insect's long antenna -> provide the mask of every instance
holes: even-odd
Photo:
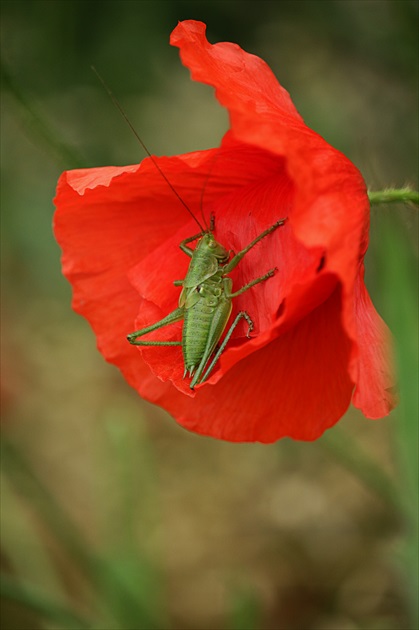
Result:
[[[146,146],[133,126],[119,102],[109,87],[93,65],[92,64],[91,68],[101,83],[111,99],[113,103],[119,111],[143,149],[151,160],[156,168],[159,172],[170,188],[182,204],[198,225],[202,232],[208,231],[206,230],[176,190]]]
[[[210,167],[207,173],[204,184],[202,188],[200,200],[200,213],[204,223],[207,224],[204,213],[203,209],[204,201],[204,197],[207,186],[214,169],[217,160],[219,156],[221,151],[221,146],[217,151],[214,157]],[[211,224],[208,230],[212,231]],[[212,224],[212,218],[209,223]]]

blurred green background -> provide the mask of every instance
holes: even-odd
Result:
[[[402,403],[390,417],[374,423],[351,408],[340,424],[315,443],[228,444],[186,433],[164,412],[143,402],[96,350],[94,337],[87,323],[70,310],[71,290],[60,273],[60,253],[51,231],[55,185],[61,171],[79,166],[118,165],[140,162],[143,153],[89,67],[94,64],[112,88],[152,153],[168,155],[217,146],[229,123],[225,112],[218,106],[210,88],[193,83],[167,39],[179,19],[197,19],[207,22],[209,41],[233,41],[267,61],[309,125],[358,165],[371,189],[409,184],[417,188],[417,44],[418,4],[412,0],[260,2],[246,1],[1,1],[2,56],[2,409],[3,413],[2,534],[3,601],[1,627],[5,630],[53,628],[229,630],[370,630],[416,629],[417,557],[417,210],[409,206],[373,207],[366,282],[379,312],[394,331]]]

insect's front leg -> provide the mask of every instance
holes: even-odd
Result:
[[[187,248],[187,244],[201,237],[202,237],[203,233],[201,232],[197,234],[182,241],[181,242],[179,246],[182,251],[190,257],[192,257],[194,253],[194,252],[195,251],[188,247]]]
[[[148,333],[183,319],[184,315],[184,307],[179,307],[165,317],[154,324],[134,332],[127,335],[127,339],[132,345],[149,346],[182,346],[182,341],[160,341],[138,340],[138,338]]]
[[[239,263],[242,259],[248,252],[251,249],[260,241],[281,226],[286,222],[287,218],[284,218],[279,220],[269,228],[265,230],[258,236],[247,246],[242,250],[236,254],[224,268],[223,273],[226,274],[230,273]]]

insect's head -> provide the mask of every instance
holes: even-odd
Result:
[[[222,263],[227,261],[230,255],[229,251],[226,250],[215,238],[212,232],[210,231],[204,233],[201,242],[201,248],[205,249],[218,259]]]

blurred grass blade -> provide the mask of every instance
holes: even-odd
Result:
[[[125,615],[121,625],[113,627],[118,628],[130,628],[134,627],[138,630],[158,630],[159,626],[156,620],[144,606],[141,592],[142,584],[140,580],[134,584],[129,584],[116,562],[93,550],[82,533],[44,485],[33,472],[28,462],[9,441],[4,440],[1,446],[2,454],[2,467],[19,494],[30,500],[30,504],[36,508],[40,517],[49,527],[54,536],[63,546],[65,551],[71,559],[75,560],[84,575],[95,590],[97,607],[101,614],[111,618],[113,623],[119,618],[122,606]],[[105,598],[101,589],[103,584],[107,584],[108,594],[111,590],[114,596],[109,599]],[[127,615],[129,610],[129,625],[125,624]],[[119,602],[117,609],[113,607],[115,601]]]
[[[7,562],[13,569],[14,574],[18,575],[24,582],[35,584],[57,601],[66,602],[66,591],[50,553],[47,548],[47,543],[40,529],[39,524],[31,512],[30,506],[20,500],[4,473],[0,479],[1,498],[2,508],[0,512],[0,527],[2,543],[2,550]]]
[[[117,408],[109,408],[103,420],[105,443],[99,454],[102,460],[98,470],[107,471],[111,476],[106,485],[107,489],[114,487],[119,490],[113,494],[110,504],[108,497],[101,497],[98,508],[106,512],[102,514],[106,552],[106,562],[112,569],[111,574],[103,573],[100,586],[102,597],[112,602],[112,608],[124,628],[131,628],[136,625],[142,628],[169,628],[163,599],[162,578],[156,558],[159,550],[154,543],[149,547],[150,538],[155,537],[155,527],[158,520],[157,516],[152,517],[155,504],[156,490],[153,452],[147,436],[139,429],[137,408],[134,412],[132,422],[128,418],[122,423]],[[113,575],[125,586],[124,590],[114,588]],[[112,460],[112,468],[107,464]],[[127,593],[131,596],[128,600]]]
[[[30,467],[29,463],[20,453],[10,441],[3,439],[1,446],[1,459],[3,472],[20,495],[30,500],[31,504],[35,506],[42,519],[47,523],[57,539],[61,542],[66,550],[85,570],[90,571],[95,562],[95,558],[82,534],[46,487],[38,478]]]
[[[419,583],[418,568],[419,548],[419,516],[418,512],[419,494],[419,466],[418,462],[419,432],[418,419],[419,415],[418,402],[419,347],[418,338],[418,264],[412,248],[406,247],[407,235],[403,232],[401,224],[391,216],[384,216],[380,226],[380,232],[382,243],[380,264],[386,283],[386,289],[383,293],[385,301],[385,312],[387,321],[395,337],[395,352],[399,378],[400,402],[397,412],[395,427],[399,486],[398,488],[405,524],[405,547],[403,554],[407,589],[409,594],[411,614],[411,628],[415,630],[419,627]]]
[[[58,135],[42,115],[38,108],[33,105],[32,99],[18,84],[6,67],[3,61],[1,61],[1,73],[3,88],[7,89],[13,97],[19,108],[21,118],[27,130],[28,135],[32,135],[37,137],[54,157],[54,162],[58,158],[66,169],[75,168],[81,168],[86,166],[86,160],[74,149],[60,139]]]
[[[254,591],[249,587],[240,587],[233,590],[230,605],[230,617],[228,626],[229,630],[259,630],[262,613],[261,604]]]
[[[377,496],[394,511],[399,512],[401,508],[401,503],[399,491],[395,484],[383,470],[381,466],[374,461],[359,445],[348,433],[343,431],[340,427],[336,427],[331,431],[326,432],[318,441],[318,445],[324,448],[327,452],[333,456],[340,465],[344,467],[362,482],[365,488]]]
[[[12,578],[3,574],[0,581],[0,593],[3,598],[10,600],[23,606],[35,612],[45,619],[59,624],[60,628],[68,628],[68,630],[90,630],[93,626],[69,608],[55,602],[44,595],[32,586],[23,585]]]

